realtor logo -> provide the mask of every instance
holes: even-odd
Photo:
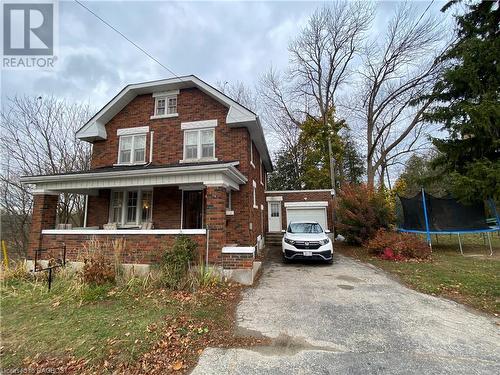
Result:
[[[52,68],[55,60],[54,52],[55,40],[55,18],[56,14],[55,9],[57,4],[49,1],[32,3],[28,1],[21,2],[3,2],[2,12],[3,28],[3,68]]]

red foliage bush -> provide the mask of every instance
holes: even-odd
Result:
[[[347,242],[355,244],[360,244],[366,241],[374,235],[379,228],[388,228],[393,219],[393,214],[384,193],[375,191],[364,184],[354,185],[345,184],[342,188],[339,194],[337,203],[338,231],[345,237]]]
[[[383,229],[380,229],[375,235],[374,237],[365,243],[365,247],[372,252],[380,256],[384,259],[391,260],[402,260],[405,258],[425,259],[429,257],[431,253],[427,244],[414,235],[405,233],[390,232]]]

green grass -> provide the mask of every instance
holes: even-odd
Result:
[[[4,282],[1,288],[1,296],[2,368],[16,368],[23,367],[23,358],[34,358],[39,354],[43,357],[73,357],[88,359],[90,365],[112,358],[116,362],[132,363],[157,340],[161,332],[161,328],[148,330],[148,325],[154,323],[161,327],[165,317],[175,317],[181,314],[189,314],[195,317],[218,319],[225,314],[225,307],[213,298],[207,295],[206,300],[184,303],[172,297],[170,293],[156,289],[146,290],[140,287],[86,286],[64,277],[56,278],[52,290],[48,292],[46,282],[20,281],[16,280]]]
[[[464,236],[464,256],[460,255],[456,238],[445,236],[440,236],[438,245],[433,239],[433,252],[431,261],[421,262],[399,262],[387,261],[368,255],[365,249],[345,246],[339,246],[340,252],[373,264],[399,277],[404,284],[424,293],[446,297],[488,313],[500,314],[500,240],[496,234],[492,237],[494,256],[490,257],[481,237],[477,235],[470,235]]]

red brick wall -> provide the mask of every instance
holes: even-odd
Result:
[[[225,211],[226,203],[226,189],[223,187],[212,187],[208,186],[206,190],[205,199],[206,204],[205,211],[205,222],[209,230],[209,263],[220,263],[221,259],[221,250],[226,244],[226,215]]]
[[[113,261],[114,254],[110,242],[117,239],[125,239],[125,249],[122,254],[122,262],[127,263],[150,264],[158,262],[165,251],[171,249],[178,235],[156,235],[150,234],[128,235],[81,235],[77,234],[51,235],[44,234],[42,240],[44,248],[51,249],[43,255],[42,259],[57,258],[62,257],[62,243],[66,244],[66,259],[69,261],[81,261],[85,253],[84,246],[88,244],[88,241],[97,239],[103,245],[108,242],[106,254]],[[187,235],[197,243],[200,257],[204,259],[206,244],[206,239],[205,235]]]
[[[42,229],[55,229],[56,221],[56,214],[58,199],[58,195],[34,195],[33,204],[33,208],[31,228],[28,252],[28,258],[34,259],[35,251],[43,246],[41,233]]]
[[[286,213],[286,209],[284,203],[288,202],[311,201],[328,201],[327,216],[328,226],[330,230],[333,228],[333,197],[331,194],[331,190],[324,190],[322,191],[315,191],[309,192],[297,191],[292,193],[274,192],[270,191],[266,192],[266,196],[279,196],[283,197],[283,201],[281,202],[282,216],[282,228],[286,228],[287,220]],[[266,212],[266,221],[267,219],[267,210]]]
[[[155,187],[153,190],[153,211],[152,215],[153,223],[155,228],[172,229],[181,229],[181,215],[182,191],[177,187]]]
[[[248,254],[244,253],[240,254],[229,253],[227,254],[222,254],[222,265],[224,269],[253,269],[253,264],[254,258],[253,254]]]
[[[94,226],[99,226],[101,229],[103,224],[108,223],[109,217],[110,189],[100,189],[98,195],[99,196],[89,196],[87,204],[87,226],[91,227]]]

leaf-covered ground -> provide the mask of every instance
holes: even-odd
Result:
[[[66,280],[56,280],[52,290],[48,293],[45,283],[29,281],[11,281],[3,283],[1,293],[2,340],[1,353],[3,370],[24,369],[32,372],[49,370],[61,373],[118,373],[139,374],[162,373],[187,373],[196,363],[199,355],[206,346],[223,347],[261,345],[264,339],[235,336],[233,332],[235,307],[240,297],[241,286],[226,284],[192,293],[153,289],[105,286],[97,287],[77,286]]]

